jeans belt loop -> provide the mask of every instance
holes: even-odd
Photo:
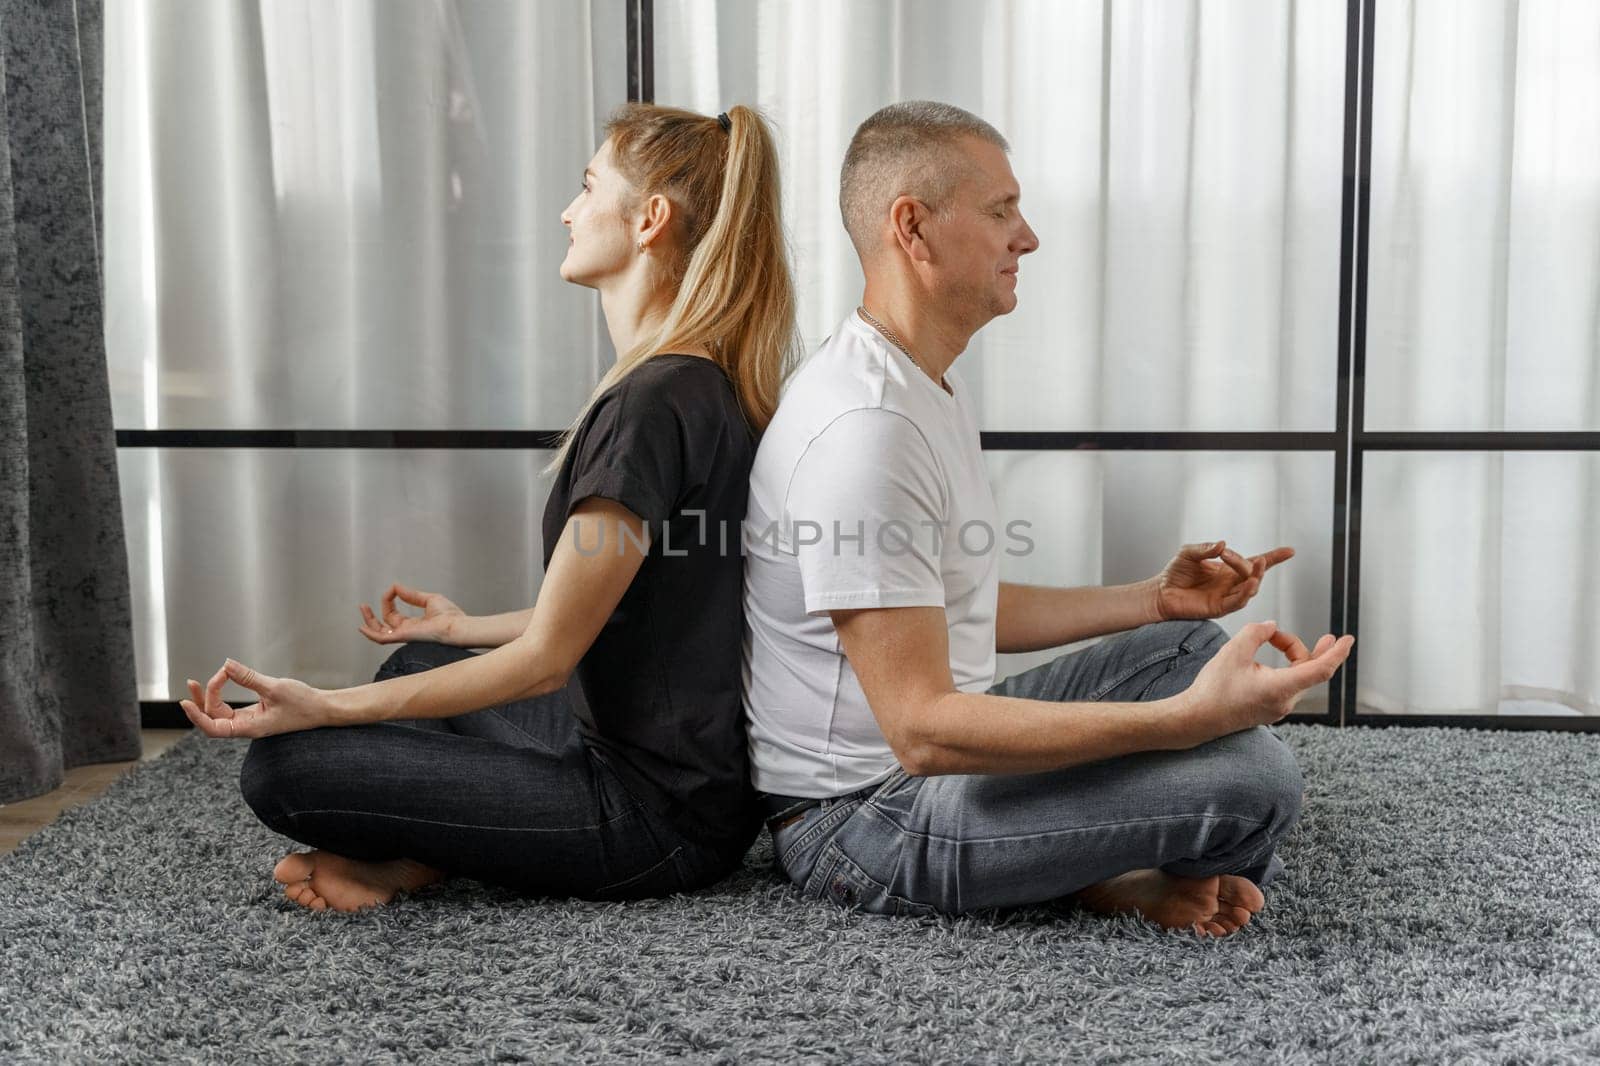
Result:
[[[806,812],[821,805],[827,799],[849,800],[858,798],[864,801],[884,783],[879,782],[838,797],[809,798],[795,797],[780,797],[795,801],[766,819],[765,824],[769,832],[774,834],[803,817]]]
[[[775,835],[778,831],[804,816],[807,811],[820,805],[824,801],[819,798],[795,798],[795,802],[765,820],[765,825],[769,832]]]

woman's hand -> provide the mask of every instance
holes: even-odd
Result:
[[[467,616],[458,606],[441,594],[422,592],[395,582],[382,598],[383,617],[380,621],[365,602],[359,606],[365,622],[359,629],[368,639],[380,644],[402,643],[416,641],[447,643],[455,620]],[[396,608],[395,599],[397,594],[405,603],[425,609],[421,617],[408,615]]]
[[[208,736],[221,738],[240,737],[254,738],[333,725],[329,693],[294,679],[264,676],[229,658],[203,689],[193,678],[187,681],[192,700],[180,700],[180,705],[196,727]],[[222,701],[221,689],[228,678],[256,693],[261,700],[252,706],[234,709]]]
[[[1220,617],[1242,608],[1257,593],[1266,570],[1294,556],[1294,549],[1285,546],[1247,559],[1227,547],[1223,540],[1212,544],[1192,544],[1183,546],[1178,554],[1154,580],[1159,620],[1202,620]],[[1212,558],[1219,558],[1221,562],[1206,562]]]

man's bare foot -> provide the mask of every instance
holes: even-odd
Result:
[[[311,909],[350,911],[387,904],[398,892],[409,892],[445,878],[446,873],[410,859],[376,862],[359,861],[322,850],[290,853],[274,868],[274,879],[286,885],[285,893],[288,898]]]
[[[1236,931],[1264,906],[1264,896],[1258,887],[1247,878],[1230,875],[1191,878],[1172,875],[1157,869],[1136,869],[1090,886],[1073,895],[1087,908],[1105,914],[1132,910],[1168,929],[1191,928],[1199,935],[1225,936]]]

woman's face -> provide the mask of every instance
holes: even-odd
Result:
[[[569,247],[559,272],[565,281],[596,288],[607,278],[621,273],[635,256],[628,212],[624,209],[632,192],[626,180],[611,164],[611,143],[609,138],[593,156],[584,172],[582,188],[561,215],[561,220],[569,229]]]

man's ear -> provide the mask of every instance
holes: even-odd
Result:
[[[635,246],[642,242],[647,248],[654,243],[672,221],[672,207],[670,199],[658,193],[648,197],[644,203],[635,236]]]
[[[894,200],[889,209],[889,218],[894,241],[912,261],[921,262],[931,261],[932,254],[927,242],[927,226],[933,213],[923,201],[907,195],[902,195]]]

